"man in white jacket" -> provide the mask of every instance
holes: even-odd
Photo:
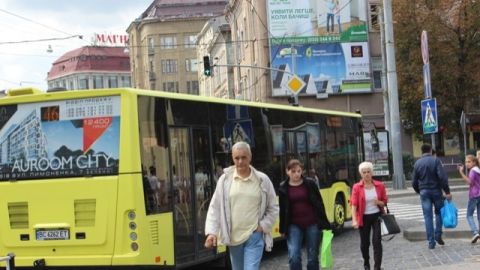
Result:
[[[219,179],[208,209],[205,228],[206,239],[204,247],[211,248],[216,246],[217,242],[228,246],[233,270],[259,270],[264,246],[266,251],[270,251],[273,245],[271,234],[272,228],[278,215],[279,210],[273,185],[267,175],[250,166],[252,155],[250,147],[246,142],[236,142],[232,148],[232,157],[235,165],[225,169],[223,174]]]

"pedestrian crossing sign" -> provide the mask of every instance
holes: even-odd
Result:
[[[253,128],[251,119],[246,119],[242,120],[227,121],[223,128],[224,130],[224,137],[229,141],[231,145],[241,141],[248,143],[251,147],[255,147],[254,146]]]
[[[437,107],[436,99],[434,98],[432,99],[426,99],[421,101],[421,112],[422,120],[423,132],[424,134],[428,134],[437,133],[438,131]]]

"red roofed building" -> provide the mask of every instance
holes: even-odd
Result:
[[[47,79],[49,88],[63,87],[70,90],[75,89],[115,88],[120,87],[131,87],[131,81],[130,62],[128,53],[125,53],[123,47],[84,46],[66,53],[54,62],[48,74]]]

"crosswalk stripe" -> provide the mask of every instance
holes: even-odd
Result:
[[[423,214],[421,206],[417,204],[413,205],[414,204],[396,203],[389,203],[388,206],[390,213],[394,214],[397,219],[414,220],[424,222]],[[466,208],[461,208],[463,209],[458,209],[458,217],[459,219],[464,218],[466,218]]]

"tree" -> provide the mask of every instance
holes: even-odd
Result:
[[[432,94],[437,100],[439,126],[443,126],[448,133],[460,133],[460,127],[456,124],[461,115],[461,111],[465,109],[472,96],[479,96],[478,87],[480,83],[478,64],[480,53],[480,3],[474,0],[410,0],[408,1],[393,1],[394,31],[396,46],[396,54],[397,70],[401,115],[402,120],[409,125],[403,125],[413,134],[422,135],[420,107],[420,101],[424,99],[423,80],[423,65],[420,47],[420,35],[423,29],[428,32]]]

